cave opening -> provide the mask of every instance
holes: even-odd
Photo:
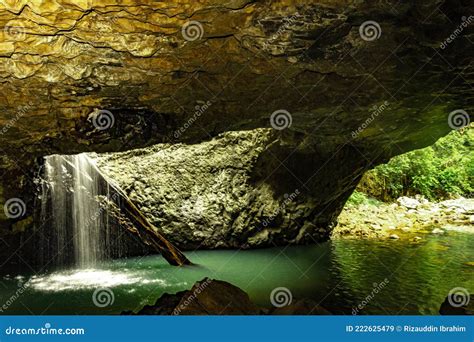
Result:
[[[316,1],[286,0],[190,1],[112,0],[1,0],[0,5],[0,241],[0,314],[263,314],[436,314],[454,297],[464,300],[473,292],[473,205],[472,66],[472,0],[433,0],[392,3],[388,1]]]

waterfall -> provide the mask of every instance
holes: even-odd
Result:
[[[106,256],[110,237],[107,212],[100,205],[97,199],[99,195],[108,195],[109,191],[108,186],[100,183],[96,167],[86,153],[75,155],[53,155],[45,157],[44,179],[41,198],[42,202],[41,214],[42,218],[41,222],[46,226],[45,232],[47,246],[42,246],[47,250],[46,263],[52,259],[61,264],[68,264],[72,263],[80,267],[91,267]]]

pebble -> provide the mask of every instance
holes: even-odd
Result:
[[[434,234],[443,234],[444,232],[444,230],[438,228],[434,228],[436,229],[433,229],[431,233]]]
[[[399,236],[396,234],[392,234],[388,237],[390,237],[390,239],[399,239]]]
[[[404,196],[397,199],[397,202],[402,206],[409,209],[416,209],[419,204],[420,206],[420,202],[416,199]]]

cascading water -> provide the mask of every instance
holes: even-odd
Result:
[[[110,234],[107,211],[101,207],[98,199],[99,195],[109,196],[109,188],[107,184],[101,183],[97,170],[91,159],[84,153],[76,155],[53,155],[45,157],[45,166],[41,197],[42,201],[41,223],[48,228],[43,230],[44,240],[42,244],[43,250],[43,257],[47,263],[55,260],[56,264],[68,264],[72,263],[80,267],[89,267],[94,265],[97,261],[103,259],[108,254]]]

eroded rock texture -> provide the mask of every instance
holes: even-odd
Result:
[[[449,131],[448,114],[457,108],[473,113],[472,28],[473,2],[466,0],[381,1],[373,2],[337,0],[312,1],[304,0],[253,1],[247,0],[166,0],[2,0],[0,6],[0,124],[2,128],[0,136],[2,185],[0,191],[1,203],[11,198],[20,198],[26,203],[26,214],[13,219],[1,218],[2,233],[25,229],[33,210],[32,179],[37,168],[36,161],[46,154],[91,151],[121,151],[158,143],[194,143],[210,139],[223,132],[270,127],[270,116],[274,111],[283,109],[291,113],[292,126],[282,131],[274,131],[276,143],[267,146],[259,179],[269,178],[267,185],[282,195],[290,189],[303,188],[321,203],[313,208],[325,214],[315,217],[315,224],[327,224],[333,219],[364,170],[396,154],[429,144]],[[375,21],[381,29],[363,40],[359,28],[368,21]],[[106,129],[97,124],[101,109],[113,114],[114,124]],[[461,22],[471,23],[460,29]],[[446,41],[456,31],[454,39]]]
[[[334,218],[334,210],[321,210],[332,203],[336,196],[340,196],[340,190],[350,186],[351,182],[340,180],[336,187],[314,193],[310,185],[298,184],[297,178],[288,179],[271,177],[276,168],[276,164],[267,162],[267,158],[271,158],[271,148],[281,148],[279,138],[271,129],[257,129],[250,131],[228,132],[210,141],[192,145],[178,144],[159,144],[148,148],[119,153],[93,155],[101,170],[111,179],[117,182],[130,198],[172,243],[183,249],[212,248],[240,248],[282,245],[292,243],[316,242],[327,238]],[[340,177],[345,175],[344,168],[335,167],[329,162],[322,172]]]

